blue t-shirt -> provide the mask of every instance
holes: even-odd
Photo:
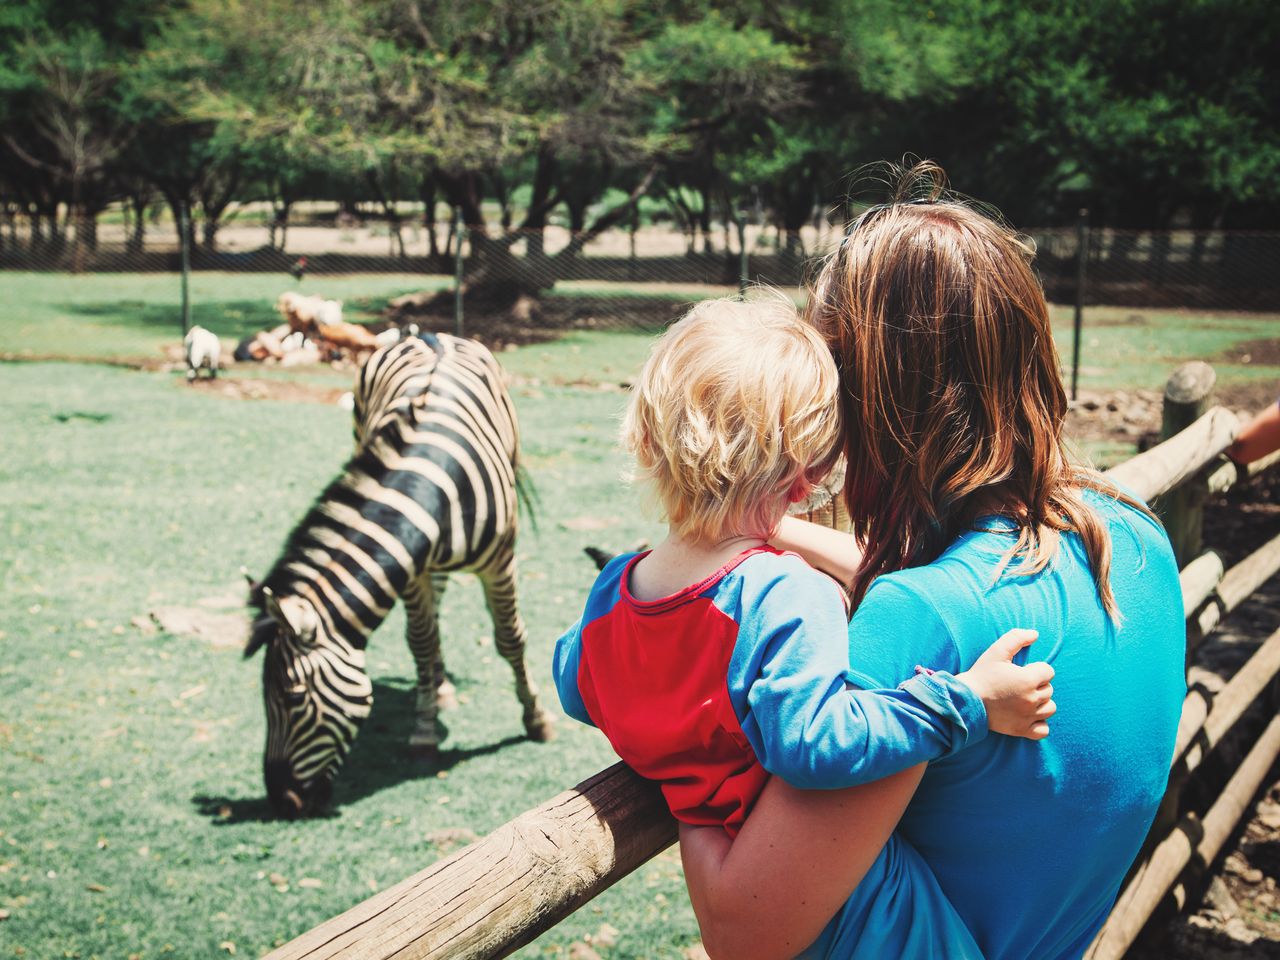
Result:
[[[922,661],[957,673],[971,664],[988,644],[1012,625],[1037,629],[1040,637],[1017,661],[1046,660],[1055,668],[1054,697],[1059,709],[1047,740],[1036,742],[992,734],[967,750],[933,761],[880,861],[808,953],[843,958],[867,955],[926,956],[905,945],[915,926],[926,925],[941,942],[976,943],[987,960],[1079,958],[1107,917],[1128,868],[1143,842],[1166,786],[1185,689],[1185,628],[1177,567],[1165,531],[1147,516],[1107,497],[1085,494],[1110,528],[1112,551],[1110,581],[1122,619],[1114,624],[1103,611],[1079,537],[1067,534],[1052,565],[1037,575],[994,574],[1012,540],[1007,532],[970,532],[957,539],[936,562],[876,579],[849,626],[851,678],[864,687],[893,686]],[[894,900],[916,904],[908,916],[882,907]],[[933,914],[935,884],[948,901]]]

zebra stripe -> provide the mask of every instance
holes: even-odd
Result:
[[[254,594],[258,615],[249,653],[265,643],[264,686],[268,723],[266,758],[268,789],[274,801],[291,792],[300,811],[315,785],[333,778],[370,706],[372,688],[364,669],[363,651],[371,633],[386,619],[397,598],[404,599],[408,616],[406,638],[418,668],[417,723],[410,744],[429,752],[437,747],[436,696],[443,678],[436,611],[447,572],[466,571],[480,576],[494,624],[496,649],[511,665],[527,732],[538,740],[550,736],[550,718],[540,707],[523,662],[526,631],[519,615],[515,587],[518,427],[500,368],[488,350],[476,342],[442,335],[410,338],[376,352],[360,371],[355,398],[356,454],[287,538],[283,553]]]

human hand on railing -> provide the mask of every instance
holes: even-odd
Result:
[[[1238,464],[1246,465],[1259,459],[1280,448],[1280,403],[1276,403],[1261,412],[1246,425],[1226,452],[1227,456]]]

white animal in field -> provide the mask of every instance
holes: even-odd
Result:
[[[342,301],[334,300],[319,300],[314,306],[314,318],[317,325],[321,328],[343,324]]]
[[[210,378],[216,378],[220,359],[220,343],[217,336],[201,326],[194,326],[189,330],[184,339],[185,354],[187,365],[187,381],[193,381],[197,376],[197,372],[202,369],[208,370]]]
[[[389,328],[377,334],[376,339],[378,346],[381,347],[393,345],[408,337],[419,335],[419,325],[410,323],[406,326]]]

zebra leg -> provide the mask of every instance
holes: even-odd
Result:
[[[415,711],[415,726],[408,740],[412,753],[428,756],[435,754],[443,737],[437,720],[438,710],[437,692],[443,673],[438,627],[437,606],[438,594],[436,576],[410,583],[402,595],[407,615],[406,639],[417,668],[418,678]]]
[[[494,624],[496,649],[510,665],[514,675],[516,694],[523,708],[523,721],[528,737],[538,741],[547,741],[553,738],[553,717],[539,705],[536,686],[528,677],[524,656],[527,633],[517,605],[515,582],[515,562],[513,556],[505,567],[481,576],[487,604]]]
[[[455,685],[448,679],[443,662],[442,653],[442,643],[436,642],[436,702],[439,710],[447,710],[456,708],[458,703]],[[432,573],[430,578],[435,601],[434,609],[438,628],[438,612],[448,581],[448,575],[444,573]]]

